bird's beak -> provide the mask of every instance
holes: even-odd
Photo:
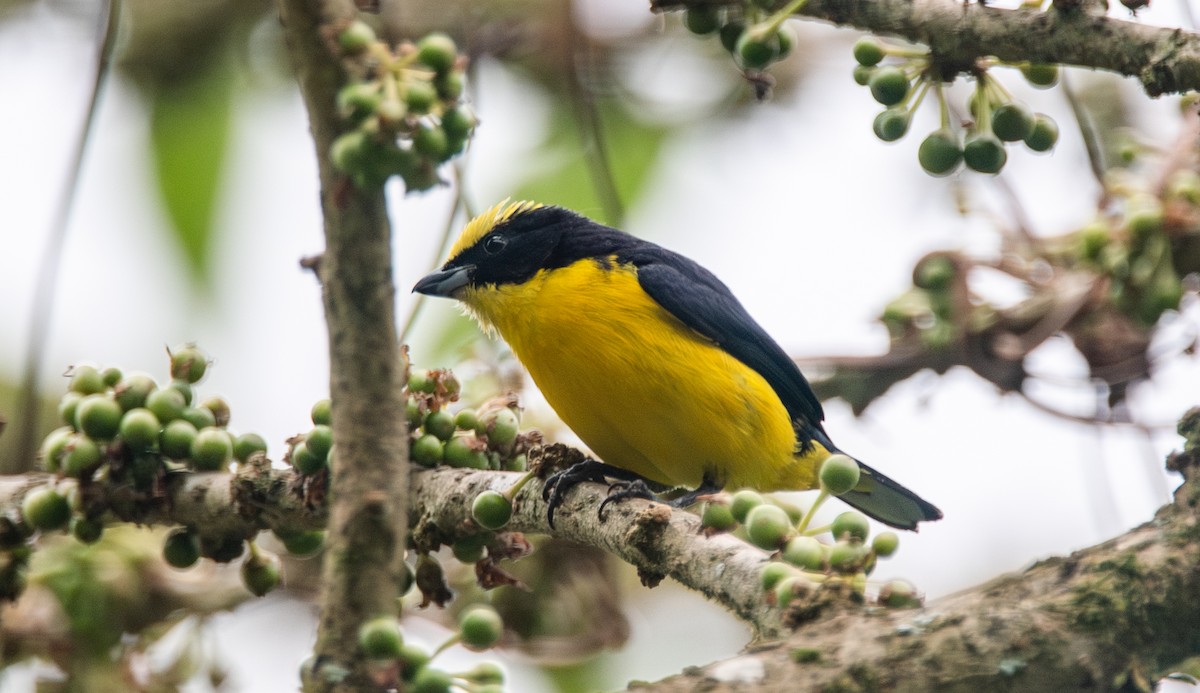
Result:
[[[411,291],[432,296],[445,297],[452,297],[455,291],[467,285],[470,281],[475,269],[474,265],[464,265],[455,268],[439,270],[429,274],[417,282]]]

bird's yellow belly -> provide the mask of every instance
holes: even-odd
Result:
[[[801,458],[795,455],[796,438],[788,413],[766,380],[669,314],[639,288],[634,268],[612,265],[603,269],[595,260],[586,260],[540,275],[525,284],[469,291],[463,298],[483,322],[492,324],[506,339],[556,412],[603,461],[663,484],[695,488],[708,479],[729,488],[752,487],[764,490],[813,488],[815,463],[829,454],[820,447]]]

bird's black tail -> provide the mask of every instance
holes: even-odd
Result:
[[[870,517],[893,527],[916,531],[918,522],[940,520],[943,516],[940,510],[897,482],[858,461],[861,472],[860,480],[857,486],[839,498]]]

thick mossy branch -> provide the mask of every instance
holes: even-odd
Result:
[[[319,167],[326,248],[319,261],[309,262],[321,280],[329,338],[334,442],[328,529],[322,584],[322,608],[316,653],[323,662],[350,667],[353,673],[342,682],[316,675],[313,690],[363,690],[371,680],[355,644],[358,626],[370,618],[394,612],[403,570],[407,450],[403,392],[407,372],[396,336],[390,228],[382,188],[360,189],[335,170],[328,155],[333,138],[345,127],[336,110],[336,93],[348,80],[333,38],[356,16],[357,9],[351,0],[279,0],[278,4],[288,46],[309,117]]]
[[[637,689],[641,691],[745,690],[748,682],[757,690],[861,691],[1088,690],[1151,690],[1146,686],[1200,651],[1200,577],[1200,491],[1194,477],[1177,490],[1174,504],[1162,508],[1155,520],[1113,540],[1066,557],[1042,561],[1029,569],[928,604],[924,609],[901,611],[870,609],[845,610],[801,626],[784,643],[743,657],[741,671],[756,671],[755,680],[726,686],[728,666],[723,662]],[[1171,466],[1194,476],[1200,456],[1186,452],[1172,457]]]
[[[1053,5],[1045,11],[1034,9],[1002,9],[960,0],[810,0],[799,14],[887,36],[894,36],[929,46],[942,63],[958,70],[969,69],[979,57],[994,56],[1004,61],[1057,63],[1108,70],[1139,79],[1150,96],[1200,89],[1200,35],[1180,29],[1163,28],[1090,14],[1076,6],[1066,9]],[[655,11],[674,10],[692,6],[733,4],[708,0],[650,0]]]

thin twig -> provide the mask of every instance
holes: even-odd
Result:
[[[47,351],[46,346],[52,321],[56,288],[75,198],[78,190],[85,150],[95,123],[101,91],[109,70],[120,19],[120,0],[108,0],[101,7],[98,19],[102,31],[87,110],[77,135],[67,176],[61,189],[47,244],[42,259],[32,301],[30,333],[27,343],[18,411],[23,418],[17,429],[16,453],[8,462],[0,461],[0,471],[7,472],[19,471],[18,465],[32,459],[39,425],[39,381]]]

